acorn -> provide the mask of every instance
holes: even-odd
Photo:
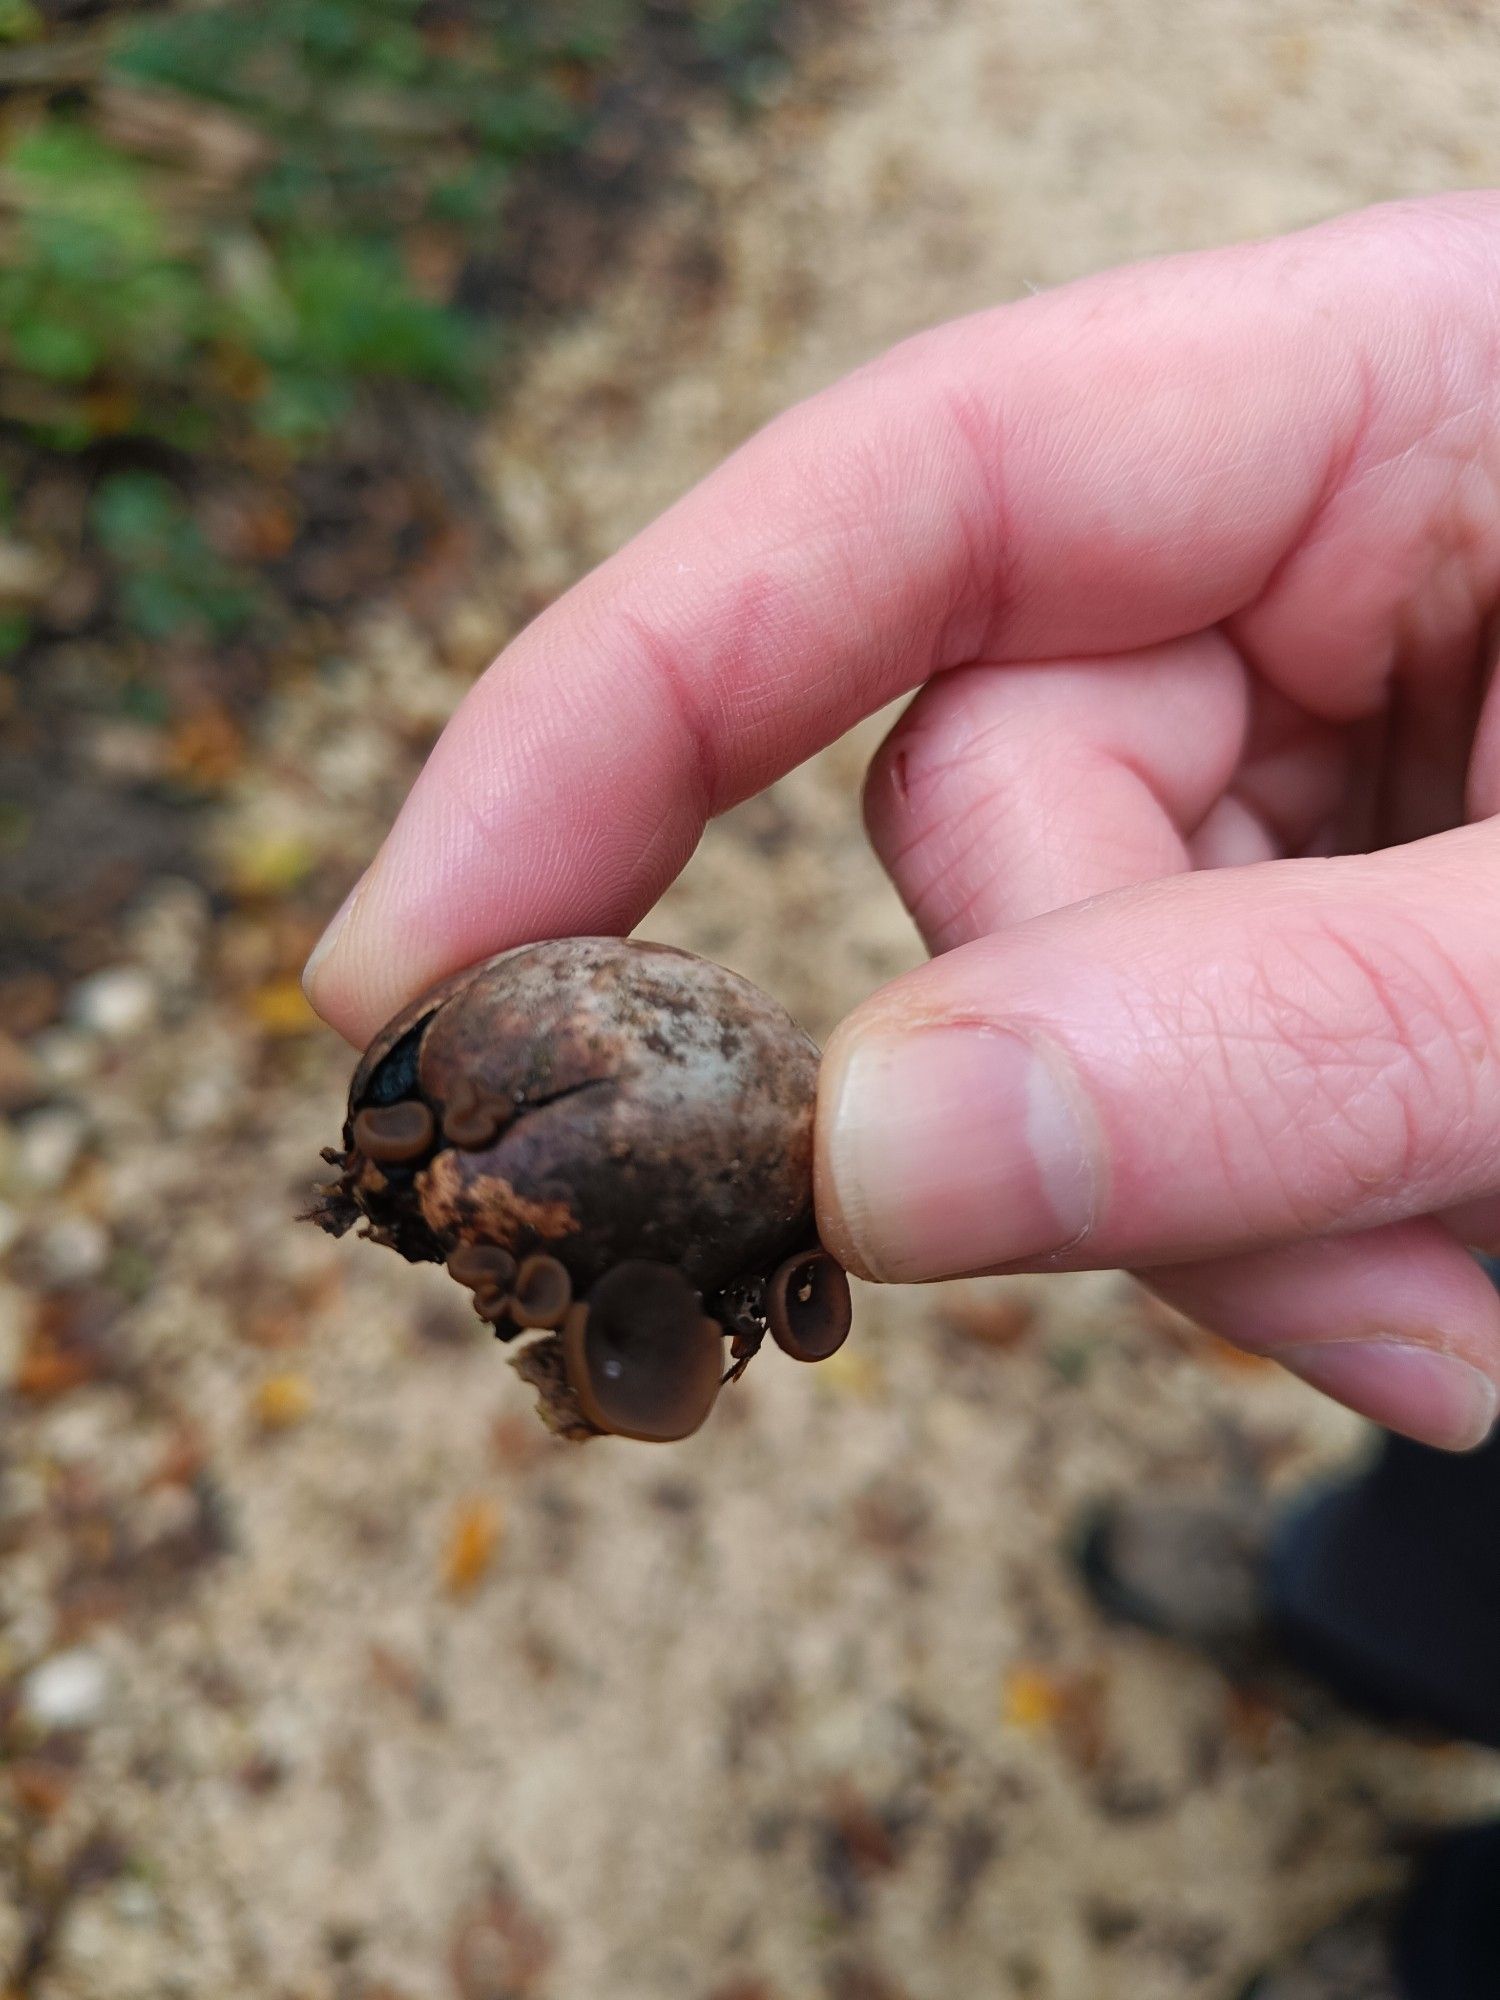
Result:
[[[352,1079],[341,1151],[324,1152],[339,1176],[322,1190],[312,1218],[336,1236],[353,1227],[412,1261],[442,1261],[502,1340],[538,1334],[515,1359],[551,1428],[574,1438],[608,1433],[659,1441],[690,1435],[706,1418],[724,1381],[738,1379],[768,1333],[785,1352],[802,1361],[823,1360],[843,1343],[852,1320],[848,1278],[817,1241],[812,1195],[812,1130],[819,1050],[773,999],[732,972],[672,947],[616,938],[573,938],[518,947],[448,979],[395,1017],[372,1041]]]

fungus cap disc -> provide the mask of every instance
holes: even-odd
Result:
[[[674,1266],[631,1259],[614,1267],[595,1287],[586,1305],[572,1308],[563,1329],[564,1358],[569,1382],[584,1414],[601,1432],[664,1443],[689,1436],[704,1423],[717,1397],[722,1373],[722,1334],[717,1324],[704,1315],[697,1294]]]
[[[827,1252],[813,1250],[787,1259],[776,1270],[767,1287],[766,1306],[769,1329],[777,1345],[792,1358],[809,1363],[827,1359],[843,1345],[852,1325],[852,1302],[847,1274]]]
[[[379,1164],[407,1164],[422,1157],[431,1149],[436,1137],[436,1122],[429,1107],[419,1099],[408,1098],[385,1106],[367,1107],[359,1112],[353,1122],[353,1137],[356,1147],[369,1159]]]
[[[524,1327],[553,1329],[562,1325],[572,1302],[572,1284],[567,1270],[558,1259],[542,1253],[527,1256],[521,1264],[515,1278],[511,1309],[516,1321]]]

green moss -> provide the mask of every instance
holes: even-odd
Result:
[[[258,594],[253,579],[218,556],[207,543],[183,500],[165,478],[144,472],[126,472],[101,480],[90,505],[91,525],[103,551],[113,561],[118,577],[118,610],[125,627],[148,639],[169,639],[187,631],[224,639],[244,627],[256,611]]]
[[[89,521],[120,583],[112,600],[131,628],[149,637],[190,627],[225,634],[250,618],[246,585],[192,531],[182,496],[225,467],[239,475],[318,454],[336,440],[358,404],[396,383],[470,407],[481,398],[508,343],[464,305],[463,270],[504,263],[519,166],[588,147],[603,94],[669,26],[678,48],[738,90],[765,55],[776,0],[261,0],[173,0],[144,12],[124,0],[84,34],[19,0],[0,0],[0,41],[58,42],[63,81],[13,93],[0,146],[11,232],[0,268],[0,427],[34,456],[134,449],[174,480],[100,487]]]

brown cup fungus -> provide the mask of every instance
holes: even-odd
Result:
[[[809,1363],[825,1360],[841,1347],[852,1324],[852,1305],[847,1274],[823,1252],[800,1253],[784,1261],[772,1275],[765,1293],[768,1326],[776,1345],[794,1359]]]
[[[705,1314],[698,1296],[679,1271],[668,1265],[629,1259],[613,1268],[595,1287],[587,1306],[573,1308],[564,1327],[563,1350],[567,1378],[582,1411],[596,1430],[648,1441],[670,1441],[690,1435],[701,1426],[717,1398],[723,1373],[722,1328]]]
[[[687,1436],[705,1421],[723,1381],[738,1378],[766,1336],[799,1361],[823,1360],[844,1341],[852,1316],[847,1278],[817,1242],[812,1200],[812,1121],[818,1049],[769,996],[729,971],[664,945],[586,937],[519,947],[451,978],[397,1016],[373,1041],[353,1076],[341,1150],[324,1154],[339,1175],[323,1189],[313,1217],[336,1236],[354,1227],[412,1261],[442,1261],[502,1341],[534,1336],[515,1358],[551,1428],[574,1438],[606,1433],[658,1441]]]

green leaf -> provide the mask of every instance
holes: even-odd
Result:
[[[30,0],[0,0],[0,41],[11,43],[32,41],[43,35],[46,27],[45,20]]]
[[[252,580],[218,555],[204,539],[182,496],[161,476],[143,472],[121,472],[102,480],[93,496],[89,520],[100,545],[116,566],[116,601],[124,624],[148,639],[167,639],[193,627],[224,637],[244,626],[257,609],[258,592]]]
[[[263,433],[304,447],[330,435],[347,415],[353,398],[349,384],[326,375],[283,369],[275,372],[253,407],[255,426]]]
[[[22,649],[31,637],[33,628],[31,619],[26,613],[17,611],[0,612],[0,658],[11,658]]]
[[[306,241],[287,249],[281,273],[296,320],[295,336],[277,358],[325,376],[400,377],[425,380],[456,391],[471,386],[475,373],[472,333],[466,322],[450,311],[414,295],[392,246],[373,241]]]
[[[163,555],[170,540],[187,520],[186,507],[168,481],[158,475],[141,472],[121,472],[102,480],[95,492],[90,510],[92,527],[107,552],[130,560]]]
[[[146,198],[139,168],[133,161],[93,133],[79,119],[54,115],[23,134],[11,149],[7,164],[24,227],[32,241],[59,257],[79,259],[92,254],[138,258],[159,252],[160,234],[155,213]]]
[[[83,327],[63,320],[40,317],[20,319],[9,328],[9,343],[12,356],[23,367],[51,381],[81,381],[93,373],[101,357],[99,346]]]

